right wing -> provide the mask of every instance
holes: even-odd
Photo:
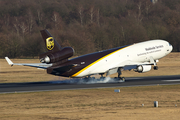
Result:
[[[52,64],[40,63],[14,63],[7,57],[5,57],[5,58],[9,65],[13,66],[14,65],[26,66],[39,68],[40,69],[47,69],[47,68],[52,66]]]
[[[145,66],[148,65],[152,65],[156,66],[158,64],[155,62],[158,62],[158,60],[155,61],[153,58],[153,57],[150,56],[150,61],[148,62],[135,62],[128,60],[121,63],[113,66],[114,67],[110,67],[112,68],[107,71],[107,75],[110,75],[115,73],[118,72],[118,68],[122,68],[124,70],[128,70],[137,69],[138,66],[145,65]]]

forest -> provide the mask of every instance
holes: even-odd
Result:
[[[69,46],[74,48],[76,56],[121,46],[154,39],[161,39],[169,41],[173,46],[173,52],[180,52],[180,0],[159,0],[155,3],[152,3],[151,0],[0,0],[0,58],[7,56],[11,58],[33,58],[38,57],[38,55],[46,51],[45,45],[40,34],[40,30],[47,29],[60,44],[62,47]]]

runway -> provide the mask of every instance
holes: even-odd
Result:
[[[121,82],[109,81],[106,83],[102,83],[105,81],[94,81],[90,83],[88,82],[82,81],[78,79],[58,81],[39,82],[18,83],[4,83],[0,84],[0,94],[7,93],[12,93],[29,92],[48,91],[70,90],[79,89],[85,89],[104,88],[123,87],[143,86],[164,85],[167,85],[180,84],[180,75],[176,75],[174,76],[163,76],[145,77],[140,77],[126,78],[126,80],[125,82]]]

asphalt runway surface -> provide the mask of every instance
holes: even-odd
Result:
[[[176,75],[174,76],[162,76],[144,77],[140,77],[126,78],[126,80],[125,82],[119,81],[121,82],[113,81],[109,78],[111,80],[98,80],[88,81],[80,79],[74,79],[59,81],[37,82],[17,83],[1,83],[0,86],[0,94],[7,93],[14,93],[29,92],[48,91],[70,90],[81,89],[85,89],[104,88],[123,87],[143,86],[164,85],[169,85],[180,84],[180,75]]]

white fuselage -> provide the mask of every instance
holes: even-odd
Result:
[[[142,42],[134,44],[124,48],[118,50],[105,56],[102,58],[91,64],[85,69],[75,76],[77,77],[81,77],[98,73],[104,73],[113,68],[120,67],[122,67],[126,65],[131,65],[136,64],[136,65],[151,61],[150,60],[150,56],[151,58],[152,56],[153,60],[157,60],[165,56],[171,52],[173,48],[172,47],[167,41],[163,40],[149,40],[151,41]]]

